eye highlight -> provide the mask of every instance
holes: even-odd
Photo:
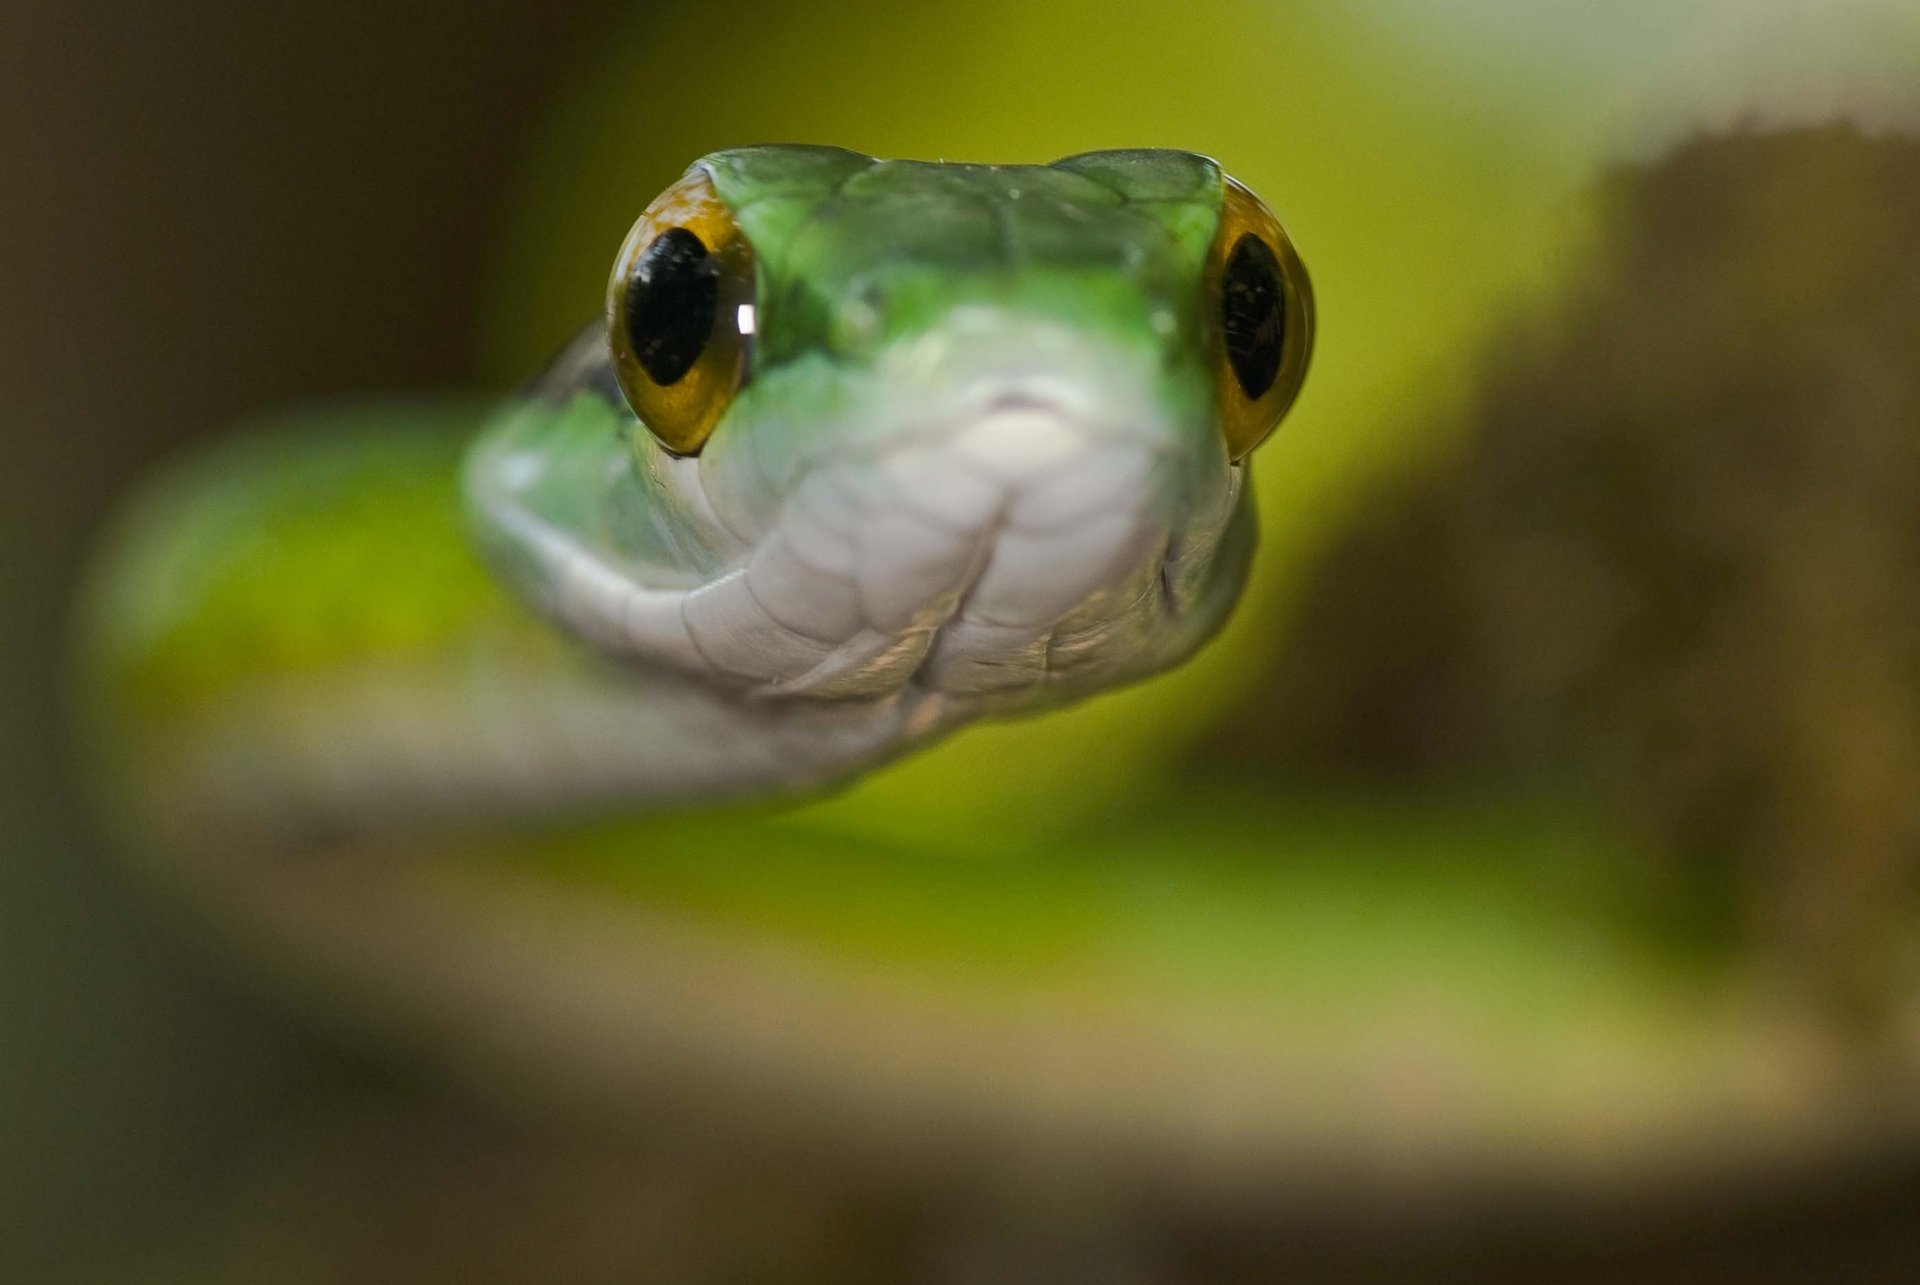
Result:
[[[696,168],[659,196],[642,215],[623,244],[609,284],[607,312],[608,339],[617,378],[630,405],[659,443],[677,455],[698,453],[746,379],[755,300],[753,251],[704,170]]]
[[[1310,282],[1290,239],[1269,209],[1242,184],[1223,177],[1225,188],[1219,225],[1209,251],[1206,284],[1218,414],[1231,460],[1243,459],[1273,430],[1295,399],[1303,381],[1312,345],[1313,306]]]

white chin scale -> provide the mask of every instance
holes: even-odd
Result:
[[[1157,471],[1162,458],[1150,435],[1097,427],[1042,401],[1009,397],[964,420],[883,441],[864,453],[817,467],[784,500],[776,521],[739,568],[684,595],[679,612],[697,666],[713,677],[770,695],[877,696],[910,685],[928,694],[970,697],[1034,693],[1098,660],[1100,646],[1129,623],[1145,630],[1167,608],[1160,581],[1171,534]]]

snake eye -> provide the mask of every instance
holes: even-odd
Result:
[[[1293,402],[1302,384],[1312,344],[1313,308],[1310,284],[1304,267],[1286,233],[1270,210],[1244,186],[1227,177],[1220,220],[1209,254],[1206,277],[1218,413],[1231,460],[1241,460],[1273,430]]]
[[[698,453],[746,379],[754,313],[754,261],[751,247],[705,171],[696,167],[648,206],[622,246],[608,289],[608,338],[617,377],[630,406],[664,448],[678,455]]]

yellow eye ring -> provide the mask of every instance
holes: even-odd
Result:
[[[666,450],[684,456],[699,452],[747,376],[755,279],[753,250],[705,170],[696,166],[649,205],[624,241],[607,288],[607,333],[616,376],[632,409]]]
[[[1283,227],[1262,201],[1236,180],[1223,176],[1224,192],[1219,225],[1209,251],[1205,279],[1218,415],[1231,460],[1243,459],[1271,433],[1298,396],[1313,347],[1314,311],[1311,285],[1304,266]]]

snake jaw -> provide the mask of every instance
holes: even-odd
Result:
[[[1062,701],[1170,666],[1203,641],[1236,595],[1245,564],[1214,556],[1242,509],[1239,477],[1203,404],[1167,400],[1148,359],[1069,329],[969,313],[853,375],[828,363],[785,371],[744,391],[738,411],[697,458],[670,457],[642,434],[639,455],[624,459],[541,451],[542,422],[501,432],[469,467],[470,497],[497,549],[496,562],[519,577],[533,601],[600,652],[693,675],[715,688],[757,700],[856,701],[933,697],[968,712]],[[807,378],[842,380],[830,393],[801,394]],[[600,508],[582,507],[576,496],[601,495]]]
[[[1159,667],[1188,649],[1183,604],[1170,594],[1169,558],[1208,543],[1217,531],[1196,542],[1196,527],[1229,515],[1232,505],[1186,504],[1179,454],[1163,426],[1098,420],[1027,390],[1011,389],[975,398],[972,409],[925,427],[886,435],[864,452],[817,465],[792,489],[742,568],[688,595],[685,614],[690,635],[712,668],[768,698],[877,698],[904,691],[1003,706],[1054,699]],[[1231,471],[1222,464],[1214,489],[1232,488]]]

